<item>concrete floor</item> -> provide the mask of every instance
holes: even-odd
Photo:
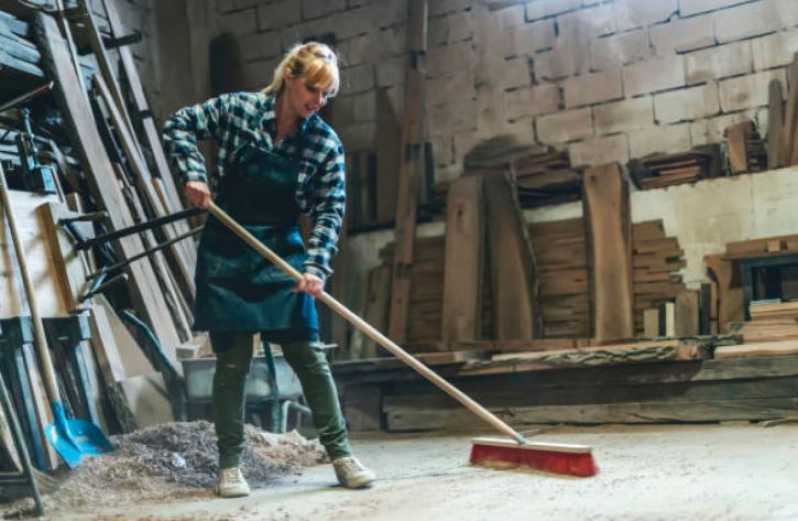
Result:
[[[354,439],[358,457],[379,474],[379,481],[370,491],[349,491],[336,486],[331,468],[326,465],[309,469],[304,474],[255,491],[251,497],[232,500],[215,499],[209,494],[176,503],[129,506],[103,512],[58,514],[59,521],[185,521],[315,521],[336,520],[467,521],[551,519],[568,521],[683,520],[798,520],[798,425],[788,424],[769,428],[745,423],[728,425],[611,427],[552,429],[535,437],[540,441],[591,444],[601,472],[594,478],[568,478],[527,471],[494,470],[466,465],[471,439],[465,436],[382,435]]]

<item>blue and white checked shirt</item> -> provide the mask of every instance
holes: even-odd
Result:
[[[198,140],[212,138],[219,144],[217,172],[220,177],[224,175],[223,167],[229,155],[243,144],[249,143],[293,157],[301,157],[301,166],[295,194],[298,206],[305,213],[310,213],[314,224],[307,246],[306,271],[324,279],[332,272],[330,262],[337,249],[337,242],[345,209],[345,165],[343,145],[334,130],[316,114],[301,121],[295,135],[275,144],[272,139],[276,125],[275,96],[262,93],[240,92],[220,96],[197,105],[186,107],[178,111],[166,122],[163,135],[166,151],[184,181],[209,181],[205,160],[198,147]],[[301,135],[303,148],[300,156],[297,149]]]

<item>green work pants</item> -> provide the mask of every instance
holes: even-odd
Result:
[[[244,444],[245,386],[253,355],[253,334],[244,332],[211,332],[211,341],[217,360],[213,384],[213,406],[220,468],[228,468],[240,465]],[[326,356],[317,343],[303,341],[283,345],[283,355],[300,380],[305,398],[312,412],[313,420],[321,442],[331,459],[352,455],[336,388]]]

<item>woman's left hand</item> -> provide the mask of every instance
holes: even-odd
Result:
[[[297,283],[294,291],[307,293],[319,299],[324,288],[324,281],[317,276],[310,273],[304,273]]]

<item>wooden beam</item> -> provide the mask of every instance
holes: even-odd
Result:
[[[446,244],[441,338],[443,342],[477,340],[481,335],[482,295],[482,278],[484,243],[484,221],[483,180],[480,176],[461,177],[451,184],[447,197]]]
[[[589,251],[589,263],[592,267],[591,276],[591,295],[594,335],[599,340],[630,338],[634,336],[634,308],[631,225],[628,185],[617,163],[588,169],[583,178],[583,202]]]
[[[403,151],[399,176],[397,209],[395,221],[396,246],[393,260],[392,285],[389,325],[389,336],[399,344],[407,339],[408,314],[416,223],[416,215],[419,186],[424,173],[425,163],[424,151],[427,130],[425,101],[426,97],[425,62],[427,35],[428,0],[409,0],[407,29],[408,63],[406,71],[405,94],[401,150]]]
[[[780,168],[786,164],[783,156],[784,150],[784,122],[785,114],[784,99],[781,82],[775,79],[770,82],[769,87],[768,125],[767,144],[768,169],[775,169]]]

